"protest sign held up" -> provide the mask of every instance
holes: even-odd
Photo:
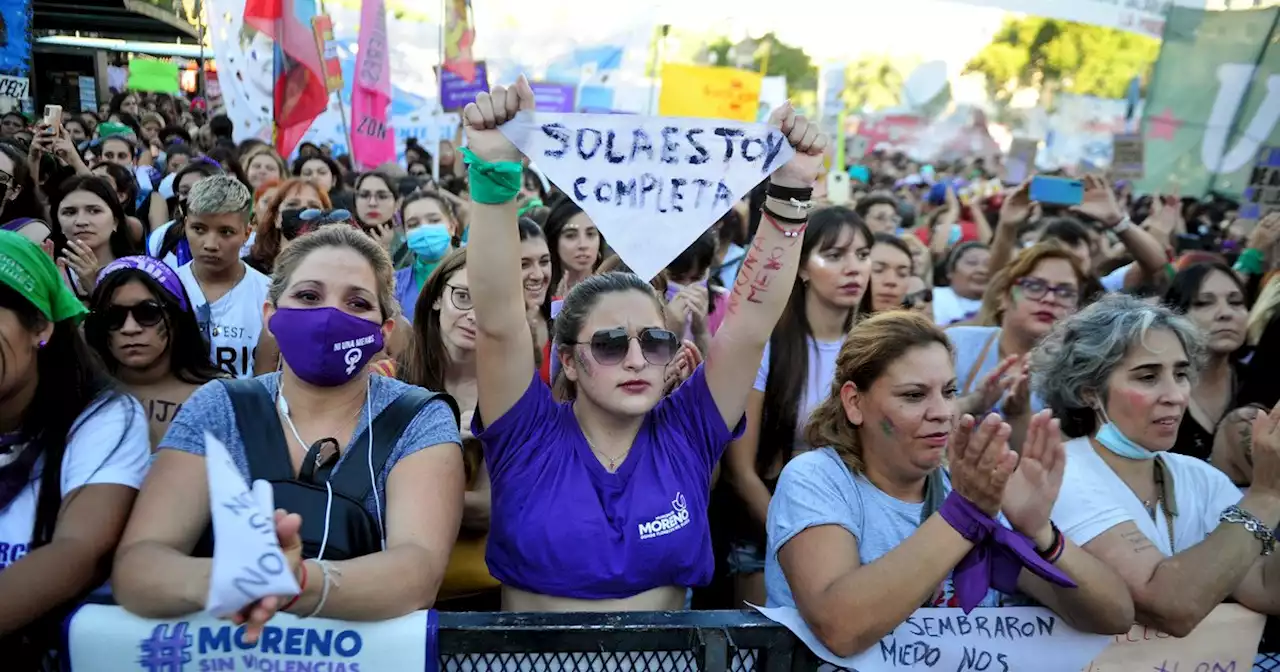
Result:
[[[251,603],[268,596],[287,596],[296,594],[301,590],[277,540],[271,485],[264,481],[257,481],[251,490],[221,441],[206,432],[205,439],[210,505],[214,536],[214,550],[206,610],[211,616],[224,617],[238,612]]]
[[[585,114],[521,113],[501,127],[502,132],[592,219],[612,248],[637,275],[651,279],[753,187],[791,159],[795,152],[778,129],[761,124],[702,119]]]

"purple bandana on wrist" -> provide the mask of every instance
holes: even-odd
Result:
[[[982,601],[991,586],[1006,594],[1016,594],[1018,576],[1023,567],[1045,580],[1060,586],[1073,588],[1078,587],[1065,573],[1040,557],[1030,539],[1023,535],[1002,525],[964,497],[953,490],[937,511],[952,527],[975,546],[955,567],[952,578],[958,600],[965,613],[970,612]]]
[[[122,257],[110,263],[99,272],[97,280],[100,284],[109,275],[114,272],[126,269],[136,269],[148,274],[176,300],[184,311],[188,309],[188,303],[182,283],[174,271],[165,262],[139,255]]]

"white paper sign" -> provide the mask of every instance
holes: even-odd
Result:
[[[1074,630],[1049,609],[1035,607],[979,608],[967,615],[959,608],[930,608],[918,610],[870,649],[844,659],[829,651],[810,630],[797,610],[789,607],[768,608],[756,607],[765,616],[789,629],[819,657],[827,662],[859,672],[885,672],[906,669],[930,669],[954,671],[1001,672],[1028,670],[1081,670],[1114,640],[1110,636],[1086,634]]]
[[[421,610],[396,619],[367,622],[349,622],[320,618],[302,619],[287,613],[276,613],[266,625],[259,640],[251,645],[244,640],[245,628],[204,614],[164,620],[144,619],[115,606],[89,604],[79,608],[65,624],[67,651],[62,663],[69,672],[196,672],[206,671],[257,672],[410,672],[436,668],[427,664],[429,620],[436,614]]]
[[[0,98],[26,99],[28,96],[29,86],[29,82],[28,78],[8,75],[0,75]]]
[[[754,186],[792,158],[794,151],[780,131],[767,125],[724,120],[645,116],[522,112],[500,129],[553,182],[584,210],[622,260],[640,277],[652,279]]]
[[[274,518],[273,496],[270,484],[261,480],[255,481],[252,492],[222,442],[206,431],[205,438],[206,458],[212,522],[215,541],[206,612],[216,617],[226,617],[238,612],[251,603],[268,596],[289,596],[297,594],[300,588],[279,545]]]

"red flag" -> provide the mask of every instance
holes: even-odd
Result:
[[[285,158],[290,155],[312,123],[328,106],[328,92],[324,79],[324,69],[309,21],[304,21],[297,13],[297,3],[314,4],[307,0],[246,0],[244,19],[245,23],[270,37],[276,44],[274,100],[273,116],[276,132],[275,142],[278,150]]]

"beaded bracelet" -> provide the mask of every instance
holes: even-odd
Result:
[[[802,236],[806,229],[808,224],[807,220],[797,220],[779,217],[765,208],[762,208],[762,217],[771,223],[771,225],[783,235],[788,238],[796,238]],[[798,226],[786,227],[782,226],[779,220],[785,221],[792,224],[798,224]]]

